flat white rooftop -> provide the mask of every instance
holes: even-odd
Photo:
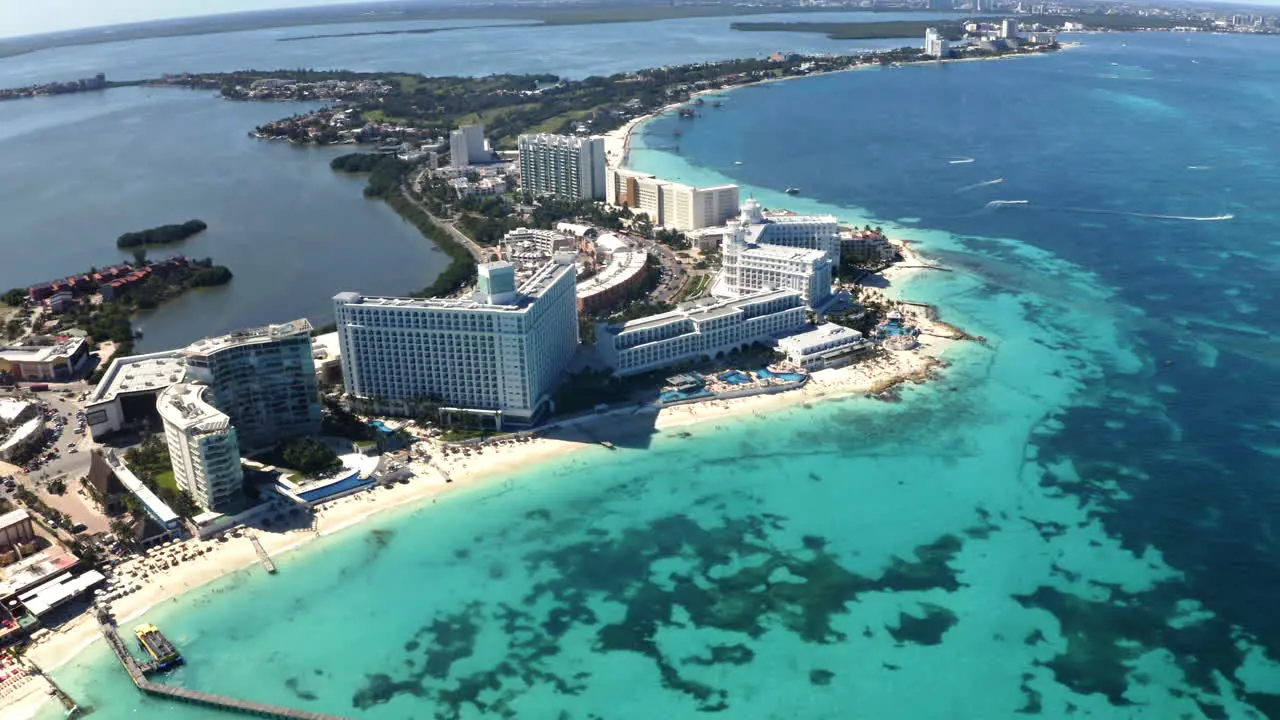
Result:
[[[30,514],[28,510],[20,508],[0,516],[0,529],[4,529],[20,523],[31,518]]]
[[[27,408],[31,407],[31,403],[22,401],[5,399],[0,401],[0,423],[9,424],[13,422],[27,410]]]
[[[67,575],[61,576],[19,596],[19,600],[29,612],[38,617],[105,581],[105,576],[96,570],[89,571],[74,577]]]
[[[745,257],[749,252],[750,256],[797,262],[811,263],[826,256],[824,251],[816,249],[800,248],[775,245],[763,244],[749,247],[744,252]]]
[[[11,433],[6,441],[0,445],[0,455],[4,455],[10,450],[29,440],[32,437],[43,429],[43,418],[39,417],[27,421],[21,425]]]
[[[606,330],[616,335],[684,320],[703,321],[736,313],[748,306],[788,296],[801,297],[797,291],[786,289],[768,289],[728,300],[708,298],[687,304],[674,311],[637,319],[618,325],[607,326]]]
[[[858,340],[862,338],[862,333],[856,330],[833,323],[827,322],[804,331],[778,338],[777,342],[780,347],[797,349],[838,339]]]
[[[235,346],[248,345],[264,343],[298,335],[309,335],[313,329],[309,320],[303,318],[286,323],[270,325],[253,329],[236,331],[225,335],[207,338],[194,342],[185,349],[187,355],[208,355]]]
[[[538,298],[550,288],[558,278],[566,272],[576,272],[573,254],[561,253],[541,267],[520,285],[511,304],[491,304],[478,292],[467,298],[450,299],[367,296],[352,292],[343,292],[333,297],[335,303],[394,309],[429,309],[510,312],[523,312]]]
[[[230,425],[229,417],[204,400],[204,394],[209,386],[193,383],[178,383],[171,386],[161,393],[157,400],[157,410],[165,421],[185,431],[216,432],[226,430]]]
[[[85,338],[60,338],[51,345],[22,345],[0,346],[0,360],[15,363],[38,363],[64,361],[68,359],[86,342]]]
[[[185,360],[175,351],[161,352],[113,359],[106,373],[89,397],[89,405],[116,400],[118,396],[141,392],[158,392],[183,379],[185,372]]]

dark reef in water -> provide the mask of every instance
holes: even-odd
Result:
[[[546,659],[559,653],[561,638],[576,628],[591,628],[597,652],[632,652],[651,659],[665,687],[687,695],[701,713],[731,710],[729,693],[685,674],[691,668],[719,665],[745,665],[755,661],[755,652],[745,643],[711,644],[704,653],[679,659],[667,656],[655,640],[662,628],[696,627],[737,633],[749,640],[782,627],[810,643],[823,644],[845,641],[846,635],[833,627],[833,616],[846,613],[846,605],[861,593],[958,589],[959,583],[949,563],[961,547],[962,539],[948,534],[916,549],[913,560],[895,559],[878,579],[850,572],[827,552],[825,539],[806,535],[800,548],[784,551],[769,541],[771,532],[785,528],[785,518],[767,512],[706,527],[683,515],[669,515],[615,535],[580,530],[577,541],[524,555],[523,561],[530,576],[551,578],[536,584],[523,601],[523,608],[474,601],[454,613],[434,618],[404,643],[406,671],[402,677],[373,673],[352,700],[357,709],[367,709],[405,693],[431,701],[436,718],[450,720],[463,716],[466,705],[493,717],[514,717],[513,701],[530,687],[549,684],[565,695],[581,693],[588,672],[566,678],[549,671]],[[472,656],[481,624],[498,622],[508,639],[506,655],[491,668],[460,677],[450,673],[456,662]],[[923,605],[924,619],[904,615],[897,632],[907,641],[933,643],[955,622],[955,615],[937,606]],[[620,621],[602,625],[592,605],[613,603],[625,608]],[[814,669],[809,674],[810,683],[826,686],[835,675],[830,670]],[[672,559],[683,561],[684,570],[656,572],[655,565],[670,569]],[[547,523],[551,518],[535,512],[527,519]]]
[[[924,613],[924,618],[905,613],[900,613],[898,626],[887,628],[890,634],[898,643],[909,642],[921,645],[939,645],[946,631],[956,624],[958,619],[955,613],[944,607],[921,602],[921,609]]]

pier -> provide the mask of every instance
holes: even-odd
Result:
[[[265,570],[270,574],[276,573],[276,567],[271,559],[262,546],[259,540],[255,534],[249,533],[248,536]]]
[[[139,663],[127,649],[117,631],[116,625],[105,610],[99,609],[95,614],[104,638],[115,654],[138,689],[150,696],[254,716],[282,720],[350,720],[340,716],[282,707],[203,692],[185,688],[173,687],[150,681],[147,676],[157,671],[157,663]]]

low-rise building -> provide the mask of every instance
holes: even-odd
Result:
[[[40,411],[34,403],[3,398],[0,402],[0,429],[16,426],[36,416]]]
[[[30,448],[43,442],[45,435],[45,423],[44,418],[39,416],[30,419],[15,427],[0,444],[0,460],[9,460],[19,457]]]
[[[15,546],[31,542],[36,536],[32,517],[27,509],[18,509],[0,516],[0,553],[6,552]]]
[[[89,360],[88,341],[82,337],[59,337],[44,345],[30,344],[0,345],[0,372],[6,371],[17,380],[30,381],[67,381],[72,379],[85,368]]]
[[[577,286],[577,300],[579,313],[593,313],[612,306],[636,294],[643,289],[647,275],[646,271],[648,256],[644,249],[618,249],[610,254],[596,273],[585,280],[580,281]]]
[[[872,262],[888,262],[893,260],[897,254],[897,250],[883,234],[872,231],[860,230],[841,232],[840,238],[841,258],[849,260]]]
[[[570,237],[558,231],[526,228],[518,228],[505,235],[501,243],[503,258],[520,265],[544,264],[551,259],[554,254],[561,251],[571,251],[575,243]]]
[[[794,290],[767,290],[731,300],[695,302],[674,311],[618,324],[602,324],[597,327],[597,349],[600,356],[616,375],[626,376],[720,356],[736,348],[744,348],[756,343],[772,344],[776,337],[792,333],[806,326],[806,315],[803,296]]]
[[[845,365],[858,355],[872,348],[872,343],[863,337],[862,333],[856,330],[832,323],[824,323],[777,339],[774,346],[786,355],[788,360],[792,363],[809,370],[817,370]]]
[[[99,441],[115,432],[159,424],[159,418],[156,408],[156,400],[161,392],[172,385],[183,381],[186,371],[185,361],[179,350],[114,358],[101,379],[88,398],[85,408],[86,424],[94,440]]]

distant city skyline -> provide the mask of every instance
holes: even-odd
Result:
[[[222,0],[215,4],[205,0],[172,0],[166,3],[158,3],[153,0],[96,0],[90,3],[83,0],[44,0],[38,3],[0,2],[0,39],[131,23],[278,9],[370,4],[380,0]],[[1241,7],[1272,8],[1280,5],[1280,0],[1258,0],[1246,3],[1238,3],[1231,0],[1205,0],[1206,4]],[[990,0],[982,0],[984,5]]]
[[[128,23],[274,9],[361,4],[372,0],[220,0],[215,3],[204,0],[172,0],[162,3],[149,0],[43,0],[38,3],[10,1],[0,3],[0,38],[7,38]]]

